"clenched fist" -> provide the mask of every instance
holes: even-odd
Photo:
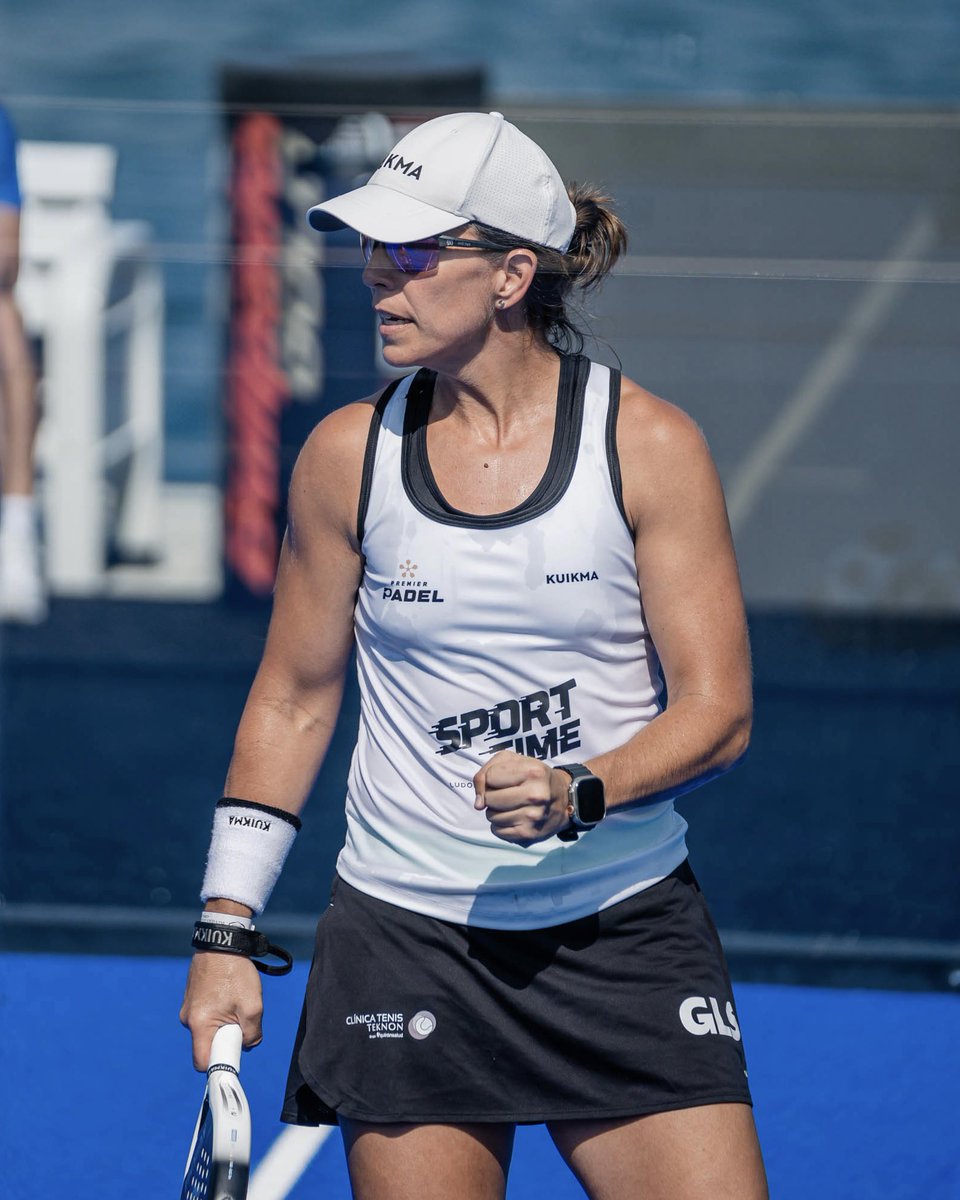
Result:
[[[552,768],[548,763],[505,750],[496,753],[474,777],[476,792],[475,809],[485,811],[493,833],[503,840],[520,845],[528,845],[544,840],[566,826],[569,821],[568,795],[570,779],[566,772]]]

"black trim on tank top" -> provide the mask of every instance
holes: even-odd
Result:
[[[605,436],[606,453],[614,496],[618,509],[629,530],[630,524],[626,511],[623,498],[622,475],[617,444],[617,429],[621,390],[621,373],[618,369],[610,368],[609,400]]]
[[[362,547],[365,531],[365,522],[371,493],[373,470],[378,440],[384,413],[388,403],[405,377],[392,381],[381,394],[374,409],[366,441],[362,472],[362,476],[357,517],[357,531],[358,545]]]
[[[440,491],[429,463],[426,441],[426,433],[436,376],[435,372],[423,369],[417,373],[407,394],[404,424],[401,473],[405,492],[416,509],[427,517],[440,523],[475,529],[499,529],[526,522],[540,516],[558,503],[568,488],[576,465],[581,435],[585,393],[590,371],[590,361],[583,356],[562,356],[558,390],[554,433],[550,456],[544,475],[529,497],[519,505],[505,512],[485,515],[465,513],[449,504]]]

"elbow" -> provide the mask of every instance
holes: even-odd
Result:
[[[724,773],[739,765],[746,756],[750,744],[752,728],[752,708],[746,707],[730,714],[726,723],[725,737],[718,749],[716,767],[720,773]]]

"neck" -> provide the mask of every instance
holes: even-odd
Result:
[[[430,420],[452,419],[500,440],[516,427],[521,427],[541,414],[545,406],[552,405],[556,398],[561,362],[559,354],[545,342],[527,337],[520,338],[506,337],[484,348],[482,352],[451,370],[439,369]]]

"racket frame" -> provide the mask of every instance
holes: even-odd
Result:
[[[197,1148],[207,1121],[211,1123],[212,1131],[209,1172],[204,1200],[245,1200],[249,1176],[251,1129],[249,1108],[239,1077],[239,1068],[242,1049],[242,1032],[237,1024],[219,1027],[213,1039],[205,1089],[185,1168],[181,1200],[193,1200],[188,1185]]]

